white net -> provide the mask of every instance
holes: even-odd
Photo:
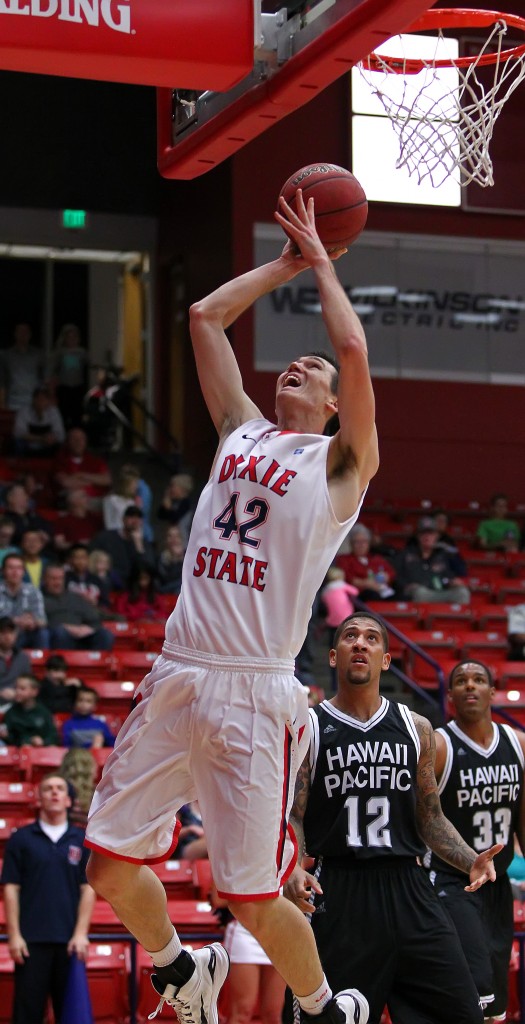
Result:
[[[416,74],[407,71],[413,65],[412,56],[406,53],[404,37],[395,37],[395,52],[392,39],[374,54],[376,70],[369,69],[364,61],[358,65],[361,75],[388,115],[399,140],[398,168],[404,167],[421,182],[427,177],[436,188],[449,176],[457,177],[463,187],[474,181],[483,187],[493,185],[493,166],[489,150],[495,123],[506,101],[525,76],[525,47],[516,48],[510,57],[502,57],[507,26],[503,18],[493,25],[479,53],[466,68],[451,59],[449,67],[437,66],[446,43],[441,29],[437,29],[432,43],[433,51],[429,56],[421,58],[422,69]],[[491,53],[491,63],[483,66],[483,74],[478,74],[481,58]]]

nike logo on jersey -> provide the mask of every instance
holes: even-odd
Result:
[[[249,435],[244,435],[243,433],[242,438],[244,439],[248,439],[256,443],[256,439],[255,439]]]
[[[210,951],[208,967],[210,975],[213,981],[215,975],[216,965],[216,955],[214,950],[210,947]]]

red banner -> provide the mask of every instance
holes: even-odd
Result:
[[[0,0],[0,69],[176,88],[221,91],[228,90],[249,73],[253,67],[254,19],[253,0],[168,0]]]

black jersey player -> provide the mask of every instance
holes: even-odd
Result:
[[[461,878],[452,865],[443,862],[434,852],[431,859],[432,877],[438,895],[442,900],[454,922],[481,999],[488,1022],[505,1019],[509,962],[513,938],[513,898],[507,870],[514,854],[514,834],[525,850],[525,816],[523,786],[525,755],[525,736],[508,725],[492,722],[491,705],[494,689],[491,671],[483,663],[467,661],[456,664],[449,677],[449,698],[455,717],[445,728],[436,730],[436,773],[440,797],[444,812],[466,841],[478,852],[493,842],[503,843],[503,850],[495,861],[496,883],[466,899]]]
[[[337,694],[311,710],[311,747],[298,776],[292,818],[301,856],[306,852],[317,860],[313,875],[298,864],[284,891],[305,913],[313,909],[312,924],[326,975],[335,990],[354,977],[370,1003],[370,1024],[377,1024],[387,1003],[394,1024],[477,1024],[483,1019],[479,998],[455,929],[420,863],[427,845],[457,869],[468,892],[474,892],[485,882],[496,878],[492,859],[502,848],[496,843],[484,852],[473,851],[444,816],[440,806],[434,770],[435,740],[429,721],[380,695],[380,672],[389,667],[388,638],[381,621],[360,611],[346,619],[338,629],[329,658],[337,673]]]

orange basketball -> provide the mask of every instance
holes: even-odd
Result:
[[[320,238],[327,249],[346,248],[360,235],[366,223],[368,208],[366,195],[361,185],[352,173],[343,167],[326,163],[319,163],[303,167],[288,178],[280,193],[291,207],[295,210],[295,198],[297,189],[301,187],[305,206],[310,197],[314,197],[315,224]]]

